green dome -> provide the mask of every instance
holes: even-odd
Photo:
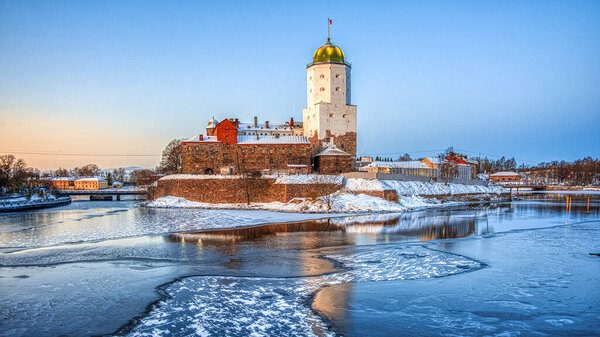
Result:
[[[337,46],[331,43],[328,38],[328,42],[316,50],[313,56],[313,64],[328,63],[334,63],[345,64],[345,59],[344,54],[341,49]]]

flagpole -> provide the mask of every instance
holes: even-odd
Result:
[[[328,19],[328,36],[327,41],[329,44],[330,40],[330,23],[331,21],[329,17]]]

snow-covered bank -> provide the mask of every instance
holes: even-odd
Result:
[[[427,198],[415,195],[409,196],[399,196],[399,202],[395,202],[387,201],[381,198],[360,194],[339,193],[327,197],[314,200],[305,199],[301,200],[293,200],[287,203],[278,202],[262,203],[240,204],[215,204],[190,201],[183,198],[170,196],[162,197],[146,203],[146,207],[163,208],[188,208],[262,210],[284,212],[313,213],[346,213],[387,212],[401,212],[411,209],[431,207],[438,207],[442,205],[455,205],[472,201],[462,197],[454,201],[441,203],[441,201],[435,198]],[[487,200],[500,200],[498,196],[485,199],[477,199],[482,201]]]
[[[346,179],[345,187],[349,190],[354,191],[372,191],[395,190],[399,196],[424,195],[430,196],[435,195],[479,194],[500,194],[507,193],[509,191],[499,186],[494,186],[466,185],[449,183],[449,184],[412,181],[380,180],[375,180],[356,178]]]
[[[397,181],[387,180],[373,180],[354,178],[345,179],[341,176],[310,175],[277,176],[275,184],[295,184],[309,186],[322,183],[339,185],[339,190],[332,194],[314,199],[310,198],[295,198],[286,203],[281,201],[244,203],[211,203],[191,201],[184,198],[164,194],[160,197],[147,203],[145,206],[159,208],[194,208],[217,209],[247,209],[289,212],[310,213],[314,212],[325,213],[400,212],[410,209],[439,206],[442,204],[477,201],[499,200],[501,194],[508,194],[507,190],[498,186],[485,186],[471,185]],[[188,179],[196,179],[194,175],[177,175],[172,177]],[[392,198],[387,198],[383,192],[389,192],[394,193]],[[206,176],[197,176],[207,180]]]

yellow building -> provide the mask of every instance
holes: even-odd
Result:
[[[79,190],[94,190],[103,189],[108,187],[108,183],[107,180],[99,177],[90,177],[86,178],[82,178],[75,180],[74,185],[74,189]]]
[[[50,182],[53,188],[60,189],[60,190],[75,189],[74,184],[75,178],[69,177],[55,177],[50,180]]]

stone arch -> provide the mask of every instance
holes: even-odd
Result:
[[[209,168],[207,168],[204,170],[204,174],[209,175],[215,174],[214,173],[213,169]]]

